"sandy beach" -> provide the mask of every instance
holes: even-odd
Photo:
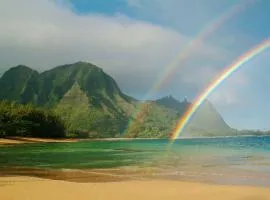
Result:
[[[158,161],[153,156],[154,165],[140,165],[139,161],[151,161],[149,154],[155,154],[158,145],[163,145],[162,141],[148,143],[136,141],[127,143],[99,142],[88,143],[84,142],[66,144],[26,145],[9,146],[5,146],[0,153],[0,169],[0,200],[27,200],[36,199],[45,200],[49,199],[82,200],[172,200],[264,200],[270,200],[270,176],[268,172],[268,165],[254,165],[259,161],[270,163],[266,154],[259,154],[260,158],[251,154],[243,159],[237,155],[231,155],[232,148],[224,148],[228,153],[220,154],[215,148],[210,156],[208,150],[201,155],[197,150],[194,155],[193,161],[186,157],[177,158],[181,163],[168,162],[157,154]],[[245,164],[252,164],[252,168],[231,168],[236,165],[241,167]],[[29,141],[22,138],[17,138],[7,142],[15,141],[24,143]],[[224,158],[228,166],[219,160],[210,160],[217,155],[219,159]],[[58,142],[58,140],[45,140],[31,142]],[[182,153],[185,149],[183,141],[179,146]],[[128,159],[134,159],[135,163],[124,163]],[[147,152],[147,159],[143,160],[145,152]],[[227,158],[234,159],[230,164]],[[199,150],[204,150],[203,145]],[[244,155],[240,151],[238,155]],[[246,161],[244,163],[238,161]]]
[[[75,139],[53,139],[39,138],[21,137],[11,137],[7,138],[0,138],[0,145],[12,145],[19,144],[36,143],[40,143],[63,142],[76,142],[79,140]]]
[[[154,181],[125,181],[115,182],[93,183],[78,183],[55,180],[42,179],[29,177],[16,176],[14,177],[0,177],[0,199],[7,200],[26,200],[33,199],[46,200],[50,199],[81,200],[87,200],[91,199],[96,200],[127,200],[125,199],[134,200],[177,200],[181,199],[186,200],[234,200],[265,200],[270,199],[270,189],[266,188],[242,186],[228,186],[212,185],[200,183],[173,181],[156,180]]]

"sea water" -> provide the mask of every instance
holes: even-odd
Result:
[[[270,137],[229,137],[225,138],[207,138],[179,139],[171,143],[167,140],[163,139],[143,140],[145,139],[110,141],[83,141],[72,143],[53,143],[23,144],[11,146],[0,146],[0,166],[5,169],[10,168],[61,169],[70,170],[75,169],[79,170],[102,169],[114,169],[118,168],[133,169],[137,168],[144,169],[157,169],[156,178],[199,180],[225,184],[241,184],[270,186]]]

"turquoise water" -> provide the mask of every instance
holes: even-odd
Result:
[[[102,169],[128,167],[138,167],[142,168],[153,167],[163,170],[167,173],[167,177],[171,176],[176,177],[176,175],[191,174],[198,177],[211,174],[217,176],[230,175],[234,174],[243,177],[267,177],[270,170],[270,137],[236,137],[232,138],[216,138],[194,139],[184,139],[176,140],[170,148],[168,140],[140,140],[118,141],[83,141],[75,143],[60,143],[26,144],[11,146],[4,146],[0,147],[0,163],[1,167],[19,167],[51,169]]]

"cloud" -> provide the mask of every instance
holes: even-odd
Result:
[[[0,22],[0,65],[3,70],[18,64],[25,64],[35,69],[42,71],[57,65],[75,62],[79,60],[88,61],[100,66],[107,72],[115,77],[121,88],[128,93],[139,96],[143,96],[166,70],[166,68],[184,46],[193,39],[193,38],[174,29],[159,25],[134,19],[119,13],[112,16],[107,16],[100,14],[77,14],[72,11],[72,4],[67,4],[67,1],[60,0],[54,1],[45,1],[27,0],[23,1],[11,0],[0,0],[1,5],[0,10],[1,15]],[[174,85],[169,85],[163,90],[170,90],[169,88],[183,82],[196,86],[206,82],[192,73],[187,73],[196,70],[207,73],[209,72],[208,76],[202,77],[202,79],[209,79],[215,72],[217,64],[226,61],[231,53],[213,44],[203,43],[200,47],[195,48],[186,65],[180,67],[170,81]],[[139,2],[133,1],[132,6],[141,6]]]
[[[241,94],[241,90],[242,90],[247,87],[250,83],[249,77],[246,74],[242,73],[238,73],[236,77],[236,75],[232,75],[232,76],[227,78],[222,84],[216,88],[210,96],[209,98],[214,104],[220,108],[222,108],[230,106],[245,106],[249,103],[243,99],[243,94]]]

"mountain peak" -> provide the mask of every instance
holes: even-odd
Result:
[[[36,72],[36,71],[25,65],[18,65],[16,66],[11,68],[7,71],[5,72],[7,73],[13,71],[11,72],[17,71],[25,73],[26,72]]]
[[[71,65],[83,65],[88,66],[92,66],[95,65],[89,62],[82,61],[78,61],[70,64]],[[96,67],[97,67],[97,66],[96,65]]]
[[[97,71],[103,72],[103,70],[99,67],[91,63],[82,61],[80,61],[66,65],[62,65],[64,66],[74,68],[85,69],[89,69],[93,70],[93,69]]]
[[[16,101],[20,103],[32,103],[38,105],[52,108],[57,110],[68,125],[70,130],[86,131],[90,134],[97,135],[103,137],[112,137],[122,132],[127,126],[130,120],[134,120],[135,124],[126,132],[127,136],[135,134],[141,137],[163,137],[168,136],[175,124],[187,109],[190,104],[186,98],[181,102],[171,95],[169,95],[150,103],[141,103],[122,93],[114,79],[103,71],[102,69],[90,63],[80,61],[74,63],[59,66],[41,73],[39,73],[24,65],[19,65],[8,70],[0,79],[0,99]],[[212,134],[227,133],[231,130],[207,99],[198,109],[187,128],[188,135]],[[140,117],[134,118],[133,109],[143,108]]]
[[[18,65],[14,67],[13,67],[8,70],[3,74],[2,79],[10,79],[10,78],[15,80],[16,78],[17,80],[22,78],[22,79],[26,78],[26,79],[30,77],[28,76],[37,75],[38,73],[38,72],[25,65]]]
[[[34,84],[33,81],[38,74],[38,72],[24,65],[18,65],[18,66],[10,68],[9,70],[4,73],[0,80],[0,89],[1,87],[0,94],[0,99],[3,99],[16,101],[23,102],[22,99],[22,95],[26,92],[26,88],[29,84],[32,85]]]
[[[61,65],[60,65],[50,70],[43,72],[43,74],[54,72],[55,73],[59,73],[60,76],[62,72],[63,73],[67,73],[67,71],[70,75],[73,74],[79,74],[84,75],[90,73],[96,72],[100,73],[104,73],[102,69],[95,65],[87,62],[79,61],[77,62],[69,64]]]
[[[174,98],[171,94],[169,95],[162,98],[172,99],[170,100],[176,100],[176,98]]]
[[[174,96],[170,94],[170,95],[162,97],[162,98],[155,100],[158,101],[174,101],[181,102],[176,99],[177,98],[172,97]]]
[[[45,105],[49,107],[53,107],[58,104],[63,97],[72,87],[75,83],[79,85],[82,91],[88,96],[89,100],[96,105],[102,106],[103,105],[112,108],[116,102],[118,97],[126,100],[123,101],[132,101],[132,99],[122,93],[113,78],[107,74],[100,68],[90,63],[80,61],[73,63],[59,66],[41,73],[40,74],[28,67],[23,65],[19,65],[16,67],[9,69],[3,76],[0,81],[0,85],[8,89],[0,91],[0,96],[2,99],[15,100],[21,103],[24,102],[30,102],[39,105]]]
[[[185,108],[189,105],[189,101],[188,103],[187,100],[183,102],[181,102],[175,98],[171,95],[167,96],[166,96],[157,100],[156,101],[157,104],[161,105],[174,110],[181,112],[184,112],[182,111],[186,109]]]

